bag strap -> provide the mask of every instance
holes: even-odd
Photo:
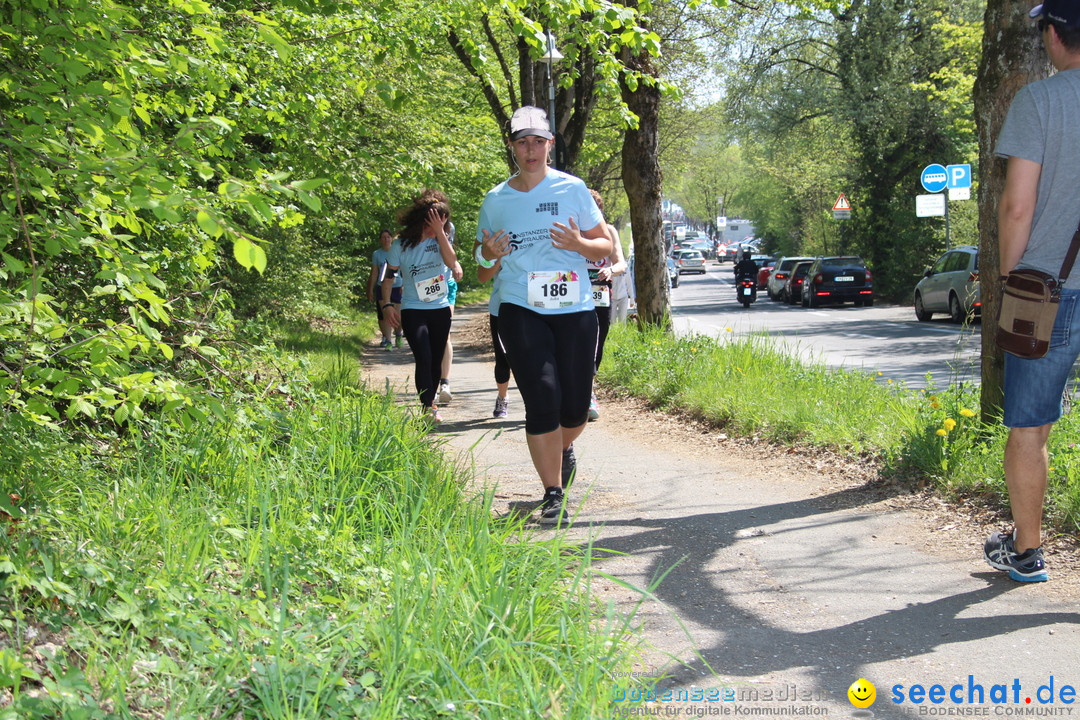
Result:
[[[1078,253],[1080,250],[1080,226],[1079,224],[1077,230],[1074,234],[1068,251],[1064,259],[1059,276],[1060,281],[1059,286],[1063,286],[1072,269]]]

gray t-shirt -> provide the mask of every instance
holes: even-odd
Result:
[[[1057,275],[1080,218],[1080,70],[1068,70],[1025,86],[1014,97],[994,151],[1000,157],[1018,157],[1042,164],[1030,239],[1019,266]],[[1080,264],[1074,269],[1066,283],[1067,288],[1080,290]]]

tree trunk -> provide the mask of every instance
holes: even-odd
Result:
[[[669,298],[665,252],[662,236],[662,180],[658,157],[660,89],[657,84],[641,79],[632,88],[624,78],[622,82],[622,99],[638,119],[638,127],[626,129],[622,150],[622,177],[629,204],[635,256],[635,283],[639,322],[670,328]],[[627,53],[623,60],[627,68],[647,78],[656,78],[657,72],[646,52],[632,57]]]
[[[1027,13],[1027,5],[1009,0],[988,0],[984,21],[984,36],[981,60],[973,94],[979,141],[979,165],[980,175],[978,191],[980,248],[979,258],[982,307],[981,416],[984,422],[995,423],[999,420],[1003,396],[1003,376],[1004,354],[996,345],[994,339],[1000,305],[999,258],[997,223],[998,202],[1005,183],[1005,161],[994,156],[993,149],[1013,96],[1024,85],[1047,76],[1051,69],[1039,38]]]

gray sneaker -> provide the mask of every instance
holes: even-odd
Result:
[[[493,413],[493,418],[506,418],[508,415],[508,398],[497,397]]]
[[[437,396],[437,402],[441,405],[449,404],[452,400],[453,396],[451,392],[449,383],[440,383]]]
[[[1011,579],[1020,582],[1046,582],[1048,577],[1041,548],[1031,548],[1022,553],[1017,553],[1015,549],[1015,529],[1012,534],[997,532],[991,534],[984,544],[984,556],[988,564],[997,569],[1007,571]]]

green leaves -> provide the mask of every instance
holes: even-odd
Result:
[[[264,42],[273,47],[282,61],[289,61],[291,54],[291,49],[288,43],[275,31],[270,27],[261,23],[258,27],[258,32],[259,36]]]
[[[295,189],[268,180],[260,162],[247,155],[241,140],[245,131],[262,131],[265,115],[246,103],[245,93],[288,94],[265,84],[250,92],[244,56],[289,58],[292,52],[275,19],[226,12],[202,1],[151,2],[142,10],[131,10],[110,0],[82,0],[70,3],[40,3],[39,12],[19,14],[11,26],[0,25],[0,37],[23,48],[0,69],[0,85],[9,101],[0,138],[13,170],[0,201],[0,279],[0,360],[7,371],[0,379],[3,406],[43,424],[95,421],[108,417],[121,424],[142,416],[141,406],[186,407],[198,391],[185,387],[180,375],[201,381],[198,358],[210,358],[210,345],[195,354],[177,354],[167,332],[179,313],[188,328],[212,323],[223,295],[205,293],[218,261],[218,244],[229,246],[240,265],[265,273],[268,259],[249,229],[303,220],[288,200],[292,198],[311,211],[321,207],[314,193],[321,183],[311,181]],[[153,369],[149,374],[131,372],[138,367]]]
[[[267,259],[265,253],[260,246],[243,236],[236,238],[233,243],[233,256],[240,265],[247,269],[254,269],[261,273],[265,271]]]
[[[198,225],[202,230],[213,238],[219,238],[222,234],[222,229],[218,222],[211,217],[210,214],[203,210],[196,211],[196,221]]]
[[[39,674],[21,660],[17,653],[12,648],[0,648],[0,688],[12,688],[17,691],[21,683],[26,680],[38,681],[41,679]]]

